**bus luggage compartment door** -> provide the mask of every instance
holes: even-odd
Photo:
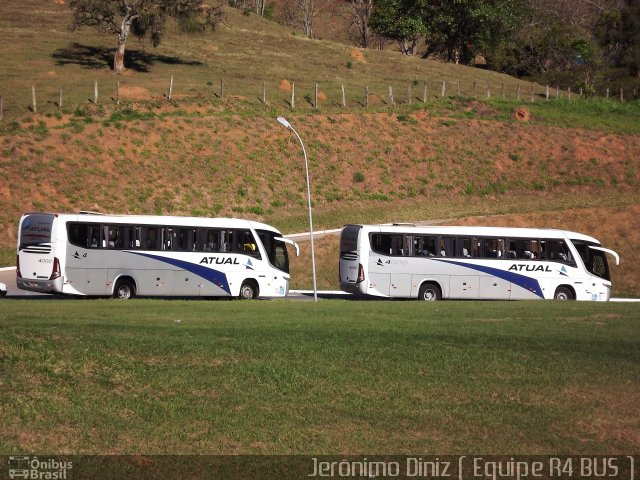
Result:
[[[480,276],[465,275],[463,276],[450,276],[449,294],[449,298],[458,299],[477,299],[479,296],[479,292]]]

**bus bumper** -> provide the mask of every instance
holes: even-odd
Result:
[[[52,280],[50,279],[27,279],[17,276],[16,281],[18,289],[43,293],[62,293],[63,280],[61,277]]]

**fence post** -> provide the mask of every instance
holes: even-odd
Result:
[[[550,100],[549,99],[549,85],[546,85],[545,93],[546,101]]]
[[[62,107],[63,97],[63,91],[61,87],[59,90],[58,106],[58,110],[61,111]]]
[[[518,84],[517,91],[517,101],[520,101],[521,90],[521,86],[519,85]]]
[[[424,81],[423,101],[423,103],[426,103],[428,99],[428,86],[427,81]]]
[[[411,84],[410,82],[408,89],[408,104],[410,105],[412,102],[412,89]]]
[[[36,89],[35,86],[36,85],[32,86],[32,112],[35,113],[37,112],[36,93]]]
[[[491,85],[487,84],[487,98],[490,99],[491,97],[490,86]]]
[[[224,98],[224,82],[222,77],[220,80],[220,97],[221,99]]]
[[[394,99],[393,96],[393,92],[391,84],[389,87],[389,101],[391,105],[395,105]]]
[[[368,109],[369,103],[369,89],[367,84],[365,87],[365,108]]]
[[[115,100],[117,105],[121,104],[120,103],[120,95],[119,97],[120,83],[118,79],[116,82],[116,96]]]
[[[291,103],[291,109],[294,109],[295,107],[295,82],[292,82],[292,86]]]
[[[621,86],[620,91],[620,100],[622,104],[624,101],[624,96],[623,89]]]
[[[262,99],[264,105],[265,103],[265,106],[267,102],[266,99],[266,82],[263,82],[263,94]]]
[[[314,108],[318,109],[318,84],[316,81],[315,85],[314,100]]]
[[[3,116],[3,96],[0,95],[0,120],[2,120]]]
[[[446,82],[444,81],[442,82],[441,91],[441,98],[443,98],[445,97],[446,89]]]
[[[173,75],[171,75],[170,80],[168,96],[168,98],[170,101],[172,97],[173,85],[174,79]]]
[[[461,94],[460,82],[458,79],[457,84],[457,95],[460,96]]]
[[[610,90],[608,86],[606,89],[606,99],[609,100],[610,96]]]
[[[345,108],[346,106],[346,98],[344,85],[342,82],[341,86],[342,100],[342,107]]]
[[[532,84],[531,87],[531,103],[534,103],[534,84]]]
[[[96,104],[98,103],[99,95],[98,86],[98,82],[96,79],[94,82],[94,94],[93,103]]]

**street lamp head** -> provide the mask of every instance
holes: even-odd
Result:
[[[286,128],[290,129],[292,128],[290,123],[283,117],[277,117],[277,121],[281,124]]]

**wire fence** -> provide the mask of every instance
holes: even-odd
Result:
[[[573,91],[569,88],[517,81],[501,82],[446,80],[433,80],[387,83],[379,81],[357,85],[339,82],[279,81],[255,81],[244,79],[221,78],[216,81],[209,81],[204,85],[190,82],[187,78],[171,77],[142,82],[129,79],[116,79],[111,82],[94,80],[83,87],[63,87],[52,85],[34,85],[29,89],[16,89],[8,94],[0,94],[0,119],[13,118],[25,113],[42,113],[71,112],[89,105],[111,106],[134,102],[188,100],[199,102],[213,102],[228,99],[239,100],[246,103],[282,109],[328,109],[367,108],[375,106],[390,106],[417,103],[426,103],[444,98],[461,97],[480,100],[499,99],[533,103],[563,99],[575,101],[586,97],[581,90]],[[637,100],[638,89],[613,91],[607,87],[602,98],[622,102]]]

